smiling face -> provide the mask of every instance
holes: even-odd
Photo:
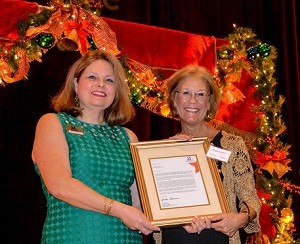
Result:
[[[185,123],[191,125],[199,125],[204,121],[206,114],[210,107],[210,93],[208,85],[205,80],[193,77],[187,77],[189,78],[182,79],[179,83],[174,92],[173,98],[174,100],[174,106],[182,123]]]
[[[75,83],[75,91],[77,92],[80,103],[81,108],[83,108],[83,112],[90,110],[98,110],[103,112],[107,108],[112,104],[116,94],[116,87],[114,74],[112,69],[111,64],[104,60],[96,60],[89,65],[83,72],[80,77],[78,81],[74,81]]]

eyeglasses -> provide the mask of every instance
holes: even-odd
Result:
[[[184,99],[188,100],[189,99],[194,95],[195,95],[195,98],[200,101],[200,100],[204,100],[205,98],[210,96],[212,94],[208,94],[205,92],[200,91],[198,92],[192,93],[194,92],[183,90],[185,91],[177,91],[177,90],[174,92],[178,93],[181,98]]]

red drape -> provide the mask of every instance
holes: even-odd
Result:
[[[107,22],[110,27],[116,34],[118,44],[122,50],[123,53],[128,55],[130,58],[147,65],[163,68],[176,69],[192,63],[196,63],[205,66],[212,71],[214,71],[216,59],[216,39],[212,36],[199,35],[162,28],[152,26],[117,20],[106,18],[102,18]]]
[[[17,32],[17,28],[16,23],[24,18],[25,18],[31,13],[36,13],[38,9],[38,4],[36,3],[32,3],[24,1],[16,0],[0,0],[1,17],[0,20],[0,37],[5,37],[16,38],[18,37]]]
[[[118,44],[122,50],[122,53],[135,60],[144,64],[154,67],[172,70],[167,74],[171,74],[175,70],[180,68],[189,64],[197,64],[205,66],[213,73],[216,67],[216,49],[228,42],[223,39],[218,39],[213,36],[208,36],[172,30],[164,28],[111,19],[107,18],[103,18],[113,31],[115,32]],[[255,116],[252,110],[254,105],[257,105],[259,101],[254,97],[255,89],[252,83],[251,77],[247,74],[243,73],[240,82],[234,85],[243,93],[246,98],[242,101],[231,104],[221,103],[219,111],[217,115],[217,119],[225,122],[243,131],[254,132],[256,129]]]

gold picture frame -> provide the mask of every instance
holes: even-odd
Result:
[[[216,214],[228,212],[229,210],[221,180],[215,160],[205,156],[209,145],[207,138],[196,138],[191,141],[171,140],[163,140],[131,143],[130,147],[132,154],[138,187],[143,210],[145,214],[151,222],[161,227],[165,227],[176,226],[191,223],[193,216],[211,216]]]

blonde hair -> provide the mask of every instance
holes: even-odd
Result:
[[[82,115],[82,110],[79,105],[77,99],[75,89],[74,78],[78,81],[80,77],[86,68],[92,63],[97,60],[104,60],[108,62],[112,67],[114,76],[115,77],[116,91],[115,97],[113,102],[104,112],[104,119],[106,123],[110,125],[125,124],[133,118],[135,114],[134,108],[130,100],[130,93],[128,85],[126,81],[126,77],[122,66],[119,61],[114,55],[110,53],[105,51],[96,50],[89,52],[76,61],[70,68],[67,75],[65,82],[61,90],[57,95],[52,98],[51,102],[53,107],[56,112],[64,112],[69,114],[75,117]]]
[[[172,113],[175,118],[178,114],[174,105],[174,99],[175,91],[180,82],[184,79],[191,77],[193,77],[199,80],[203,80],[207,83],[210,95],[210,108],[207,113],[205,117],[205,121],[209,121],[214,118],[217,112],[220,100],[219,90],[214,79],[212,75],[207,68],[197,65],[188,65],[175,72],[168,80],[167,85],[167,100],[169,104]]]

